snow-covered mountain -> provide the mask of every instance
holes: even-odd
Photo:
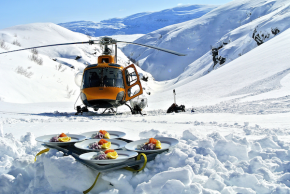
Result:
[[[198,18],[207,13],[218,6],[214,5],[184,5],[156,12],[145,12],[136,14],[123,18],[114,18],[102,21],[97,23],[90,21],[77,21],[64,23],[60,23],[59,25],[71,30],[77,32],[97,37],[100,36],[111,35],[134,34],[146,34],[153,31],[157,30],[166,26],[179,23],[193,19]]]
[[[157,82],[155,86],[150,86],[156,90],[151,92],[155,95],[149,98],[150,105],[155,108],[160,108],[165,107],[168,103],[168,96],[172,96],[170,99],[173,101],[172,91],[174,88],[177,92],[177,104],[184,104],[190,107],[194,107],[207,106],[200,109],[199,111],[218,111],[224,112],[231,111],[237,111],[241,113],[251,112],[257,114],[263,114],[273,112],[275,113],[275,109],[281,107],[286,112],[290,111],[289,101],[290,81],[290,46],[290,28],[275,37],[249,52],[210,73],[203,76],[197,79],[193,79],[191,75],[176,83],[172,81],[162,82]],[[209,105],[217,105],[213,110]]]
[[[136,40],[135,42],[174,50],[188,55],[184,57],[179,57],[150,49],[133,45],[129,45],[123,48],[123,52],[135,60],[138,61],[143,70],[150,72],[156,80],[167,80],[177,78],[175,82],[191,75],[195,79],[208,73],[214,68],[224,65],[255,48],[290,27],[290,2],[286,0],[255,0],[257,1],[246,0],[242,1],[236,0],[217,8],[199,18],[178,24],[168,26],[150,33]]]

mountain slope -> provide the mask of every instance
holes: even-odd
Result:
[[[169,80],[177,77],[186,70],[188,74],[192,76],[198,72],[200,73],[196,78],[202,76],[206,72],[211,71],[214,63],[212,54],[214,54],[218,64],[225,64],[230,61],[258,46],[257,42],[259,33],[261,41],[266,41],[273,37],[276,32],[281,32],[290,27],[289,16],[289,1],[285,0],[262,0],[252,1],[248,0],[242,1],[236,0],[221,6],[199,18],[182,23],[169,26],[150,33],[136,40],[136,43],[146,44],[174,50],[188,55],[185,57],[177,57],[172,55],[146,48],[129,45],[123,48],[124,53],[139,62],[142,68],[152,74],[156,80]],[[221,50],[220,46],[229,47],[228,43],[235,41],[235,45],[230,52]],[[272,33],[271,28],[275,31],[276,27],[278,31]],[[237,48],[241,49],[237,52],[234,52]],[[195,61],[195,65],[188,66]],[[217,49],[217,53],[211,49]],[[202,73],[198,71],[203,69]]]
[[[218,6],[212,5],[189,5],[187,6],[181,6],[156,12],[147,12],[135,14],[124,18],[115,18],[104,20],[99,23],[88,21],[77,21],[64,23],[60,23],[59,25],[71,30],[77,32],[90,35],[95,37],[108,35],[131,34],[146,34],[169,25],[179,23],[200,17]]]
[[[180,84],[175,84],[172,82],[159,82],[152,86],[154,95],[149,98],[150,106],[156,109],[164,107],[169,107],[170,101],[173,102],[172,89],[176,90],[178,104],[185,104],[188,108],[193,107],[201,107],[197,112],[219,112],[236,111],[245,114],[252,113],[256,114],[271,113],[277,113],[276,111],[281,107],[285,112],[290,111],[289,97],[290,85],[290,46],[290,28],[260,46],[235,60],[228,63],[227,65],[197,79],[192,80],[188,79]],[[220,104],[213,108],[208,105]],[[168,96],[170,97],[168,101]]]

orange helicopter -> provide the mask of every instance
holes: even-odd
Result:
[[[88,107],[93,108],[96,112],[100,108],[105,108],[105,111],[110,110],[116,113],[113,109],[123,105],[127,105],[133,114],[140,113],[147,105],[147,98],[139,98],[132,103],[131,101],[131,107],[125,103],[143,94],[143,90],[138,73],[133,63],[125,68],[117,63],[117,43],[122,43],[138,45],[155,49],[179,56],[185,56],[185,54],[178,53],[170,50],[147,45],[132,42],[118,41],[109,37],[103,37],[98,40],[90,40],[86,42],[79,42],[59,44],[39,46],[4,52],[0,53],[1,54],[19,51],[46,47],[66,45],[77,44],[98,44],[102,45],[103,51],[102,55],[98,57],[98,63],[96,64],[88,65],[83,72],[77,73],[75,79],[76,83],[80,88],[80,97],[85,107],[77,106],[77,114],[85,112],[88,112]],[[115,55],[113,55],[112,50],[108,47],[111,45],[115,45]]]

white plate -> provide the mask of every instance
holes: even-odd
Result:
[[[74,144],[74,146],[80,149],[92,151],[104,151],[107,149],[90,149],[89,146],[90,144],[96,142],[98,142],[102,139],[91,139],[87,140]],[[108,149],[119,149],[124,147],[127,143],[124,141],[113,139],[107,139],[107,141],[111,142],[111,147]]]
[[[139,152],[143,152],[146,153],[162,151],[167,149],[177,144],[178,144],[179,141],[177,139],[165,137],[158,137],[154,139],[160,140],[162,149],[152,150],[141,150],[137,148],[139,144],[140,145],[143,144],[149,141],[149,137],[148,139],[144,139],[136,141],[129,143],[126,144],[125,148],[128,150]]]
[[[41,136],[36,138],[36,141],[41,142],[48,145],[61,145],[59,146],[63,145],[72,144],[77,142],[82,141],[86,139],[86,137],[82,135],[72,134],[67,134],[68,137],[71,137],[71,141],[67,142],[50,142],[50,139],[56,136],[61,134],[51,134],[53,135],[49,135]]]
[[[138,155],[138,153],[136,152],[131,151],[115,150],[118,154],[118,158],[114,159],[97,160],[93,159],[92,160],[93,156],[97,155],[97,153],[95,152],[90,152],[83,154],[80,155],[79,158],[93,163],[100,164],[107,164],[118,163],[123,162]]]
[[[126,135],[126,133],[119,131],[107,131],[110,135],[110,139],[113,139],[120,138]],[[87,139],[92,139],[91,137],[92,135],[97,133],[98,132],[100,131],[93,131],[91,132],[86,132],[81,134],[81,135],[86,136]]]

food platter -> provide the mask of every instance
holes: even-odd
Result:
[[[78,157],[83,160],[84,160],[97,164],[110,164],[123,162],[138,155],[138,153],[133,151],[127,151],[119,150],[115,150],[118,154],[118,158],[114,159],[96,160],[93,159],[93,157],[98,153],[94,152],[90,152],[82,154]]]
[[[101,140],[99,139],[90,139],[80,142],[74,144],[74,146],[80,149],[92,151],[104,151],[107,149],[90,149],[89,146],[91,143],[98,142]],[[111,142],[111,147],[108,149],[120,149],[124,147],[127,143],[125,141],[113,139],[107,139],[107,141]]]
[[[162,149],[150,150],[142,150],[138,148],[140,144],[141,145],[149,141],[147,140],[149,139],[145,139],[139,140],[126,144],[125,148],[128,150],[133,151],[147,153],[149,153],[163,151],[170,148],[170,147],[175,146],[179,142],[178,140],[174,138],[162,137],[158,137],[154,139],[160,140]]]
[[[110,139],[114,139],[123,137],[127,134],[126,133],[119,131],[107,131],[110,135]],[[90,131],[92,132],[87,132],[80,134],[86,137],[86,139],[93,139],[92,136],[92,135],[97,133],[100,131]]]
[[[60,134],[50,134],[52,135],[47,135],[41,136],[36,138],[36,141],[49,145],[57,145],[59,146],[63,145],[74,144],[74,143],[82,141],[86,139],[86,137],[82,135],[72,134],[67,134],[68,137],[71,137],[71,140],[68,142],[50,142],[50,140],[51,138],[59,135]]]

